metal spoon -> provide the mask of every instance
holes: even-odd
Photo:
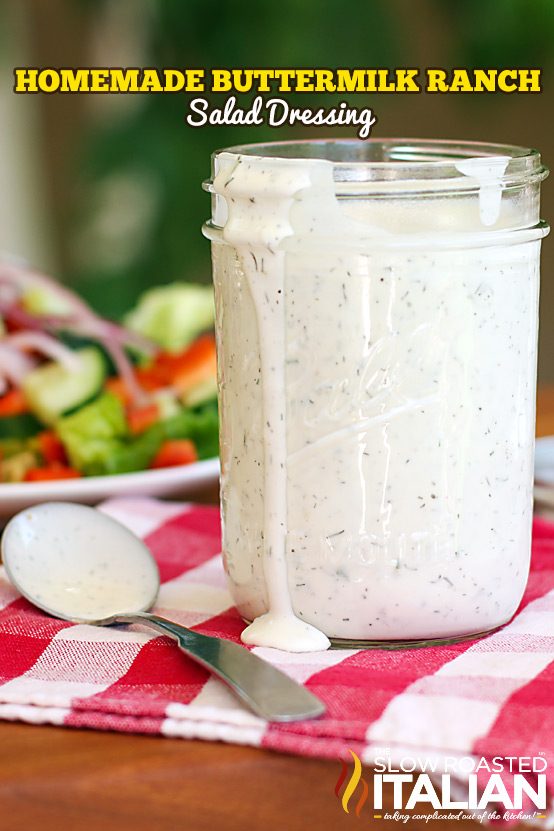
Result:
[[[219,678],[256,714],[271,721],[292,721],[315,718],[325,711],[323,703],[305,688],[245,648],[224,639],[206,636],[146,611],[154,604],[160,586],[157,565],[145,544],[130,531],[111,517],[95,509],[71,503],[52,502],[26,509],[12,518],[5,528],[1,543],[2,556],[9,579],[25,598],[50,615],[77,623],[104,625],[124,623],[142,623],[172,637],[184,652]]]

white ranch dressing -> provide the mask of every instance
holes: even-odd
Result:
[[[483,225],[488,227],[494,225],[498,220],[500,213],[502,193],[501,181],[510,160],[508,156],[469,159],[456,163],[456,167],[463,175],[475,178],[479,184],[479,208],[481,221]]]
[[[145,544],[130,531],[107,515],[86,506],[67,503],[44,503],[21,512],[6,526],[2,543],[6,567],[15,585],[19,585],[43,607],[66,618],[85,622],[101,620],[116,614],[146,610],[154,602],[159,582],[157,567]]]
[[[241,636],[244,643],[303,652],[326,649],[331,645],[328,638],[313,626],[300,620],[293,612],[288,586],[286,554],[287,514],[287,458],[285,368],[285,317],[284,252],[278,249],[280,242],[294,232],[288,220],[297,191],[310,187],[311,182],[307,171],[299,172],[297,166],[282,166],[271,179],[271,197],[256,204],[249,195],[252,189],[257,193],[257,172],[239,159],[222,165],[214,182],[215,191],[238,194],[230,198],[231,207],[224,231],[225,237],[237,247],[244,272],[247,276],[257,318],[262,376],[264,456],[264,571],[269,600],[269,611],[256,618],[243,632]],[[250,217],[254,206],[257,214],[263,216],[263,221],[253,227]],[[255,227],[261,231],[261,236],[251,235]],[[246,228],[246,238],[241,239]]]
[[[296,651],[326,649],[329,637],[386,640],[453,636],[483,631],[506,621],[514,613],[528,576],[537,323],[538,243],[490,247],[459,247],[460,231],[479,237],[485,226],[496,231],[511,227],[510,209],[503,204],[500,180],[507,163],[503,157],[485,159],[486,165],[461,162],[460,172],[479,181],[479,193],[467,201],[448,194],[429,205],[407,200],[336,200],[332,163],[323,160],[293,161],[219,153],[213,186],[224,245],[214,244],[214,276],[218,309],[222,427],[224,554],[233,595],[244,618],[254,621],[243,633],[244,642]],[[414,250],[382,246],[409,234],[416,241]],[[435,251],[436,231],[440,233],[444,250]]]

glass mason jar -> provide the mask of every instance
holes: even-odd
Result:
[[[212,243],[218,349],[221,436],[223,555],[233,597],[248,626],[242,637],[246,642],[298,651],[325,648],[330,641],[356,646],[458,638],[486,632],[508,621],[521,601],[529,570],[532,496],[540,239],[549,231],[539,219],[540,182],[548,175],[537,151],[511,146],[395,139],[269,143],[230,148],[213,154],[213,178],[205,185],[212,194],[212,219],[203,228]]]

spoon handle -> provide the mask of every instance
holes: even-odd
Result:
[[[207,636],[150,613],[142,613],[119,615],[112,621],[118,623],[140,623],[151,626],[157,630],[175,639],[184,652],[219,678],[256,714],[270,721],[287,722],[314,718],[325,713],[325,706],[315,695],[282,672],[240,645],[220,638]]]

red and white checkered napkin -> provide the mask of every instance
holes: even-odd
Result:
[[[535,756],[544,753],[549,764],[551,788],[554,792],[554,525],[535,520],[533,568],[522,606],[510,625],[484,639],[447,646],[407,651],[329,651],[312,654],[292,654],[260,647],[256,652],[311,688],[327,705],[327,714],[317,721],[273,726],[245,710],[221,684],[181,652],[172,641],[137,627],[113,629],[71,624],[47,617],[22,600],[2,575],[0,582],[0,718],[31,722],[219,740],[271,748],[303,755],[340,758],[351,749],[369,763],[386,748],[390,757]],[[125,499],[108,502],[102,508],[144,538],[158,561],[162,580],[157,612],[205,633],[238,641],[243,624],[228,594],[220,557],[219,513],[215,507],[169,504],[147,499]]]

